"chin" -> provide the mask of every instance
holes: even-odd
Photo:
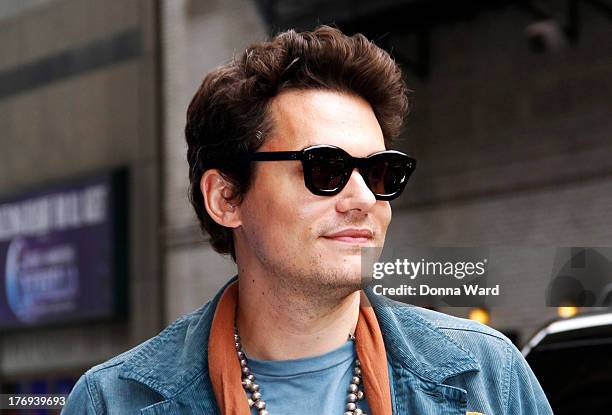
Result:
[[[336,276],[335,277],[336,282],[338,286],[360,289],[362,280],[361,273],[361,264],[359,260],[357,264],[344,264],[328,268],[331,270],[335,270],[331,273]]]

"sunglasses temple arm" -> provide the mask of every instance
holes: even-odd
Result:
[[[302,160],[302,151],[280,151],[278,152],[257,152],[246,155],[246,159],[250,161],[272,161],[295,160]]]

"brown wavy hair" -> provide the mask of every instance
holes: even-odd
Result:
[[[278,34],[269,41],[253,44],[239,57],[207,74],[188,107],[185,134],[188,147],[187,154],[190,181],[189,198],[199,220],[202,231],[210,235],[213,248],[221,254],[230,254],[236,260],[232,229],[218,224],[207,214],[199,182],[205,170],[216,169],[233,187],[233,199],[239,203],[251,184],[251,167],[237,161],[243,154],[256,151],[263,143],[272,127],[267,111],[272,99],[282,91],[291,90],[323,89],[353,94],[362,97],[371,105],[387,143],[398,136],[404,117],[408,111],[407,89],[399,67],[388,53],[360,34],[347,36],[337,29],[327,26],[319,26],[314,31],[298,32],[290,30]]]

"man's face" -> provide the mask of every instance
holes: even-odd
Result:
[[[316,196],[305,187],[301,161],[268,161],[255,163],[253,184],[245,196],[240,207],[241,226],[236,229],[236,246],[239,263],[254,267],[266,278],[275,278],[272,283],[285,284],[293,289],[329,296],[345,295],[360,288],[361,278],[361,248],[365,246],[378,247],[383,246],[387,228],[391,219],[390,202],[376,200],[357,170],[353,171],[349,181],[339,194],[332,196]],[[330,144],[341,148],[353,156],[360,157],[385,149],[383,134],[370,105],[364,99],[348,94],[318,90],[283,92],[272,101],[271,110],[274,128],[259,151],[293,151],[317,144]],[[371,238],[333,237],[334,234],[349,230],[371,231]]]

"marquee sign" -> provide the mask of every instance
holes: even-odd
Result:
[[[127,208],[126,171],[115,171],[67,183],[60,184],[0,201],[0,328],[35,326],[114,317],[125,311],[125,284],[127,268]]]

